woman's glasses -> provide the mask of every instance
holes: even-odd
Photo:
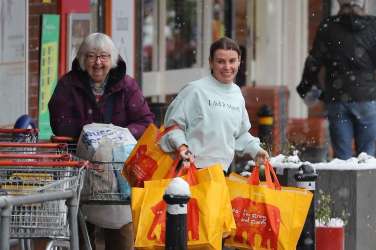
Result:
[[[87,60],[90,62],[96,62],[98,58],[99,58],[101,62],[106,62],[110,59],[111,55],[109,54],[103,54],[97,55],[93,53],[88,53],[86,56]]]

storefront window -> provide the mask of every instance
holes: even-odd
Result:
[[[91,25],[90,30],[93,32],[97,32],[99,31],[98,26],[98,15],[100,14],[98,10],[98,0],[90,0],[90,12],[91,16],[90,27]]]
[[[368,0],[366,3],[366,12],[371,15],[376,15],[376,0]]]
[[[213,10],[212,31],[212,40],[215,41],[224,36],[225,34],[224,15],[224,8],[225,8],[224,4],[224,0],[216,0],[214,1]]]
[[[156,13],[155,13],[157,9],[155,4],[153,0],[144,0],[143,5],[143,70],[144,72],[148,72],[153,70],[153,55],[154,45],[153,41],[154,41],[156,27],[155,25],[157,17]]]
[[[197,13],[198,7],[198,1],[194,0],[180,1],[182,0],[166,0],[166,15],[165,37],[166,41],[166,69],[178,69],[195,67],[195,65],[198,61],[197,55],[198,43],[198,18]]]

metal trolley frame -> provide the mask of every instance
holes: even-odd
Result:
[[[4,141],[25,142],[37,142],[38,140],[38,136],[39,130],[36,128],[28,129],[24,129],[18,128],[16,129],[0,128],[0,141]]]
[[[124,162],[108,162],[90,161],[89,166],[86,170],[82,192],[80,200],[80,205],[130,205],[130,197],[119,191],[121,185],[126,183],[119,183],[119,178]],[[89,235],[86,226],[86,219],[80,208],[78,215],[79,223],[82,233],[84,245],[86,250],[93,250],[89,239]]]
[[[32,153],[59,154],[68,153],[68,144],[66,143],[43,143],[37,142],[39,143],[17,142],[0,142],[0,152],[7,153],[25,153],[23,154]]]
[[[88,167],[85,169],[85,173],[82,190],[80,197],[80,205],[130,205],[130,197],[119,191],[125,183],[118,182],[124,162],[115,162],[89,161]],[[92,250],[86,225],[86,219],[80,208],[78,213],[79,225],[82,233],[85,250]],[[77,139],[75,138],[60,136],[53,136],[50,141],[60,144],[68,144],[68,152],[75,154],[77,143]]]
[[[84,174],[84,167],[88,164],[83,161],[41,161],[37,160],[27,161],[1,160],[0,163],[0,249],[5,250],[9,250],[9,238],[21,239],[44,238],[70,240],[70,249],[78,249],[78,239],[77,218],[79,198]]]

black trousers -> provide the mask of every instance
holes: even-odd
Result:
[[[133,227],[132,223],[127,224],[120,228],[121,229],[116,229],[100,228],[86,221],[86,226],[88,231],[89,237],[90,242],[93,250],[96,250],[96,243],[98,243],[98,239],[95,238],[98,233],[103,234],[105,250],[129,250],[133,249],[133,242],[134,238],[133,231]],[[83,235],[80,229],[80,250],[85,249],[84,246]]]

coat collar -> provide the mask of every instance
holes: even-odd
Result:
[[[126,73],[126,64],[124,60],[119,56],[118,62],[116,67],[111,69],[108,74],[108,78],[106,86],[105,93],[107,94],[118,91],[122,88],[121,80],[125,77]],[[90,92],[90,77],[87,72],[81,69],[77,58],[73,60],[72,67],[72,73],[78,77],[79,81],[76,85]]]

